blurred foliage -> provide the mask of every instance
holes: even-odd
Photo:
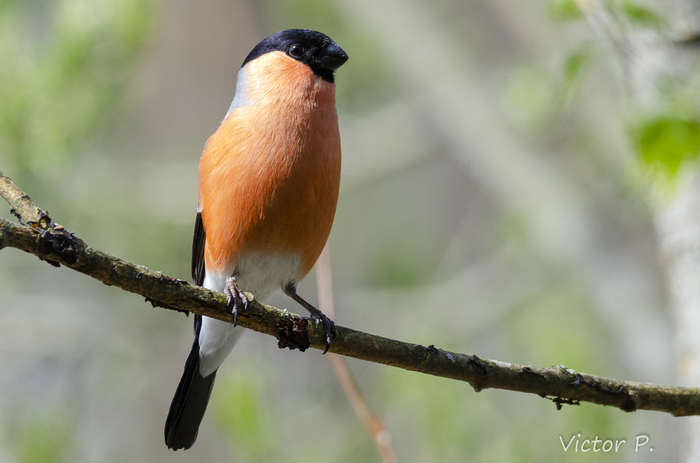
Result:
[[[28,174],[44,178],[59,177],[77,156],[79,146],[84,146],[107,128],[107,123],[119,99],[119,91],[135,54],[140,49],[148,30],[151,9],[149,0],[63,0],[52,2],[33,0],[3,0],[0,10],[0,93],[0,160],[4,168],[12,171],[17,180]]]
[[[18,463],[58,463],[71,461],[70,454],[76,438],[76,428],[74,420],[70,418],[70,414],[65,410],[55,410],[51,412],[46,412],[36,416],[30,416],[21,423],[16,431],[18,435],[14,443],[16,450]]]
[[[629,132],[637,153],[637,164],[645,181],[652,191],[651,202],[662,203],[675,193],[677,189],[697,168],[697,161],[700,154],[700,124],[696,109],[700,101],[697,96],[700,89],[700,69],[696,69],[687,81],[682,82],[669,78],[657,83],[661,89],[662,99],[655,110],[634,108],[630,117]],[[621,23],[644,29],[660,29],[667,25],[667,21],[660,13],[637,1],[623,0],[607,0],[605,6],[612,19]],[[585,41],[575,48],[568,56],[563,67],[563,94],[573,95],[594,55],[593,47]],[[510,107],[517,109],[513,113],[524,119],[537,119],[517,107],[536,108],[544,105],[545,99],[537,96],[537,85],[522,79],[510,89]],[[575,0],[550,0],[548,4],[550,12],[556,19],[575,19],[583,17],[573,11],[578,9]],[[535,101],[529,103],[521,95],[527,95]],[[518,106],[518,96],[522,101]]]
[[[373,287],[397,288],[404,287],[415,287],[428,282],[437,265],[436,256],[432,254],[423,246],[421,238],[407,233],[402,236],[394,236],[393,240],[387,239],[381,245],[377,246],[376,252],[371,256],[369,273],[366,285]]]
[[[278,449],[279,438],[275,430],[275,426],[267,397],[270,393],[264,385],[263,376],[260,371],[247,371],[245,363],[239,363],[235,373],[218,379],[217,387],[221,392],[214,396],[215,400],[211,407],[215,414],[215,419],[218,426],[229,441],[233,450],[246,456],[246,461],[269,461]]]
[[[637,162],[643,178],[651,189],[650,199],[655,206],[663,204],[676,194],[679,188],[683,187],[698,169],[698,160],[700,156],[700,97],[700,67],[696,67],[687,79],[683,81],[665,76],[658,84],[660,97],[656,105],[642,108],[635,108],[630,117],[629,126],[630,135],[636,149]]]
[[[547,4],[548,12],[553,19],[565,21],[582,19],[583,16],[575,0],[549,0]]]
[[[565,108],[567,104],[574,102],[579,93],[582,82],[595,57],[595,50],[591,43],[584,42],[577,45],[566,55],[561,63],[560,75],[555,75],[542,66],[532,63],[513,67],[509,75],[503,95],[504,109],[517,128],[527,133],[541,132],[546,129]]]
[[[538,131],[545,127],[551,120],[553,113],[556,94],[554,83],[548,73],[540,67],[533,65],[526,65],[514,69],[511,73],[504,94],[506,112],[520,129],[527,131]]]
[[[640,1],[622,0],[605,0],[605,5],[609,12],[618,20],[623,20],[629,24],[635,26],[647,28],[660,28],[666,25],[666,20],[661,14]],[[547,4],[548,12],[553,19],[563,21],[579,20],[585,18],[575,0],[549,0]]]
[[[587,300],[584,290],[575,287],[571,279],[560,275],[558,281],[553,281],[551,287],[547,287],[545,291],[524,301],[506,321],[510,341],[516,352],[527,352],[527,358],[535,365],[551,365],[555,364],[574,365],[579,371],[595,371],[599,366],[599,359],[605,356],[606,346],[600,340],[605,338],[594,312],[591,301]],[[551,345],[556,345],[557,349],[553,351]],[[566,312],[562,311],[561,307],[567,307]]]
[[[695,170],[700,152],[700,125],[697,120],[668,116],[656,116],[642,122],[635,133],[638,148],[640,164],[651,181],[663,190],[672,190],[675,184],[681,179],[681,175],[686,168]]]
[[[594,50],[592,45],[588,42],[584,42],[573,49],[567,56],[563,64],[562,87],[562,92],[567,100],[575,96],[582,80],[586,70],[590,67],[592,59],[594,58]]]
[[[148,34],[153,9],[151,0],[0,0],[0,144],[0,169],[9,174],[35,198],[35,193],[51,191],[52,196],[76,186],[76,180],[89,174],[86,168],[74,177],[75,168],[86,148],[110,130],[110,124],[119,106],[125,80]],[[73,461],[79,426],[72,407],[45,407],[34,411],[28,406],[8,430],[8,448],[0,452],[0,459],[13,454],[18,463],[48,463]],[[89,194],[73,196],[71,205],[55,201],[42,207],[74,210],[76,203],[93,201],[106,183],[102,180]],[[37,270],[29,264],[12,268],[19,274],[32,274],[21,280],[25,282],[35,278]],[[3,252],[3,263],[11,266],[12,258]],[[95,210],[103,210],[92,202],[89,207]],[[36,296],[35,288],[26,292]],[[16,291],[26,290],[21,284]]]
[[[626,20],[633,25],[646,28],[662,28],[666,23],[665,18],[657,12],[637,1],[624,0],[615,2],[608,2],[611,8],[611,12]]]

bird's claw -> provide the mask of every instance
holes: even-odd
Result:
[[[316,327],[317,327],[322,323],[324,327],[326,336],[326,346],[323,354],[327,353],[329,349],[331,343],[335,336],[336,332],[335,325],[333,321],[320,311],[316,312],[317,313],[312,313],[310,317],[315,323]]]
[[[246,311],[249,305],[249,300],[245,294],[238,288],[236,277],[231,277],[227,283],[224,292],[227,298],[227,306],[231,309],[234,319],[233,325],[236,326],[237,324],[239,310]]]
[[[287,286],[283,287],[284,292],[303,307],[308,310],[310,314],[309,318],[315,322],[316,327],[318,327],[320,323],[323,323],[326,336],[326,346],[323,354],[327,353],[331,343],[335,336],[336,331],[334,322],[318,309],[306,301],[297,294],[294,282],[290,282]]]

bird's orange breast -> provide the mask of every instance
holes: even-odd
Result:
[[[330,232],[338,198],[341,158],[334,85],[315,76],[311,69],[279,52],[272,52],[247,64],[246,99],[251,104],[235,109],[206,143],[199,169],[199,190],[203,224],[206,233],[205,264],[208,270],[234,272],[237,260],[256,253],[263,255],[290,254],[298,257],[300,265],[296,278],[301,279],[310,271],[323,248]]]

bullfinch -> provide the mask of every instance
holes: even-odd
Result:
[[[252,293],[258,301],[266,302],[280,289],[308,310],[313,321],[324,324],[328,349],[334,334],[334,323],[296,293],[297,285],[311,270],[325,245],[333,223],[339,191],[341,160],[341,148],[335,100],[334,72],[348,60],[347,53],[327,36],[312,30],[290,29],[269,36],[256,45],[245,59],[238,73],[234,99],[219,128],[206,142],[199,164],[199,203],[195,224],[191,272],[196,285],[225,293],[235,318],[249,303],[243,291]],[[196,314],[194,322],[195,338],[165,423],[165,443],[171,449],[187,449],[193,445],[211,393],[217,371],[243,332],[241,327]]]

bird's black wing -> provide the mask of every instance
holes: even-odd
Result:
[[[193,281],[195,285],[202,286],[205,274],[204,251],[206,234],[204,229],[201,215],[201,211],[198,211],[196,216],[192,252],[192,269],[191,267]]]

